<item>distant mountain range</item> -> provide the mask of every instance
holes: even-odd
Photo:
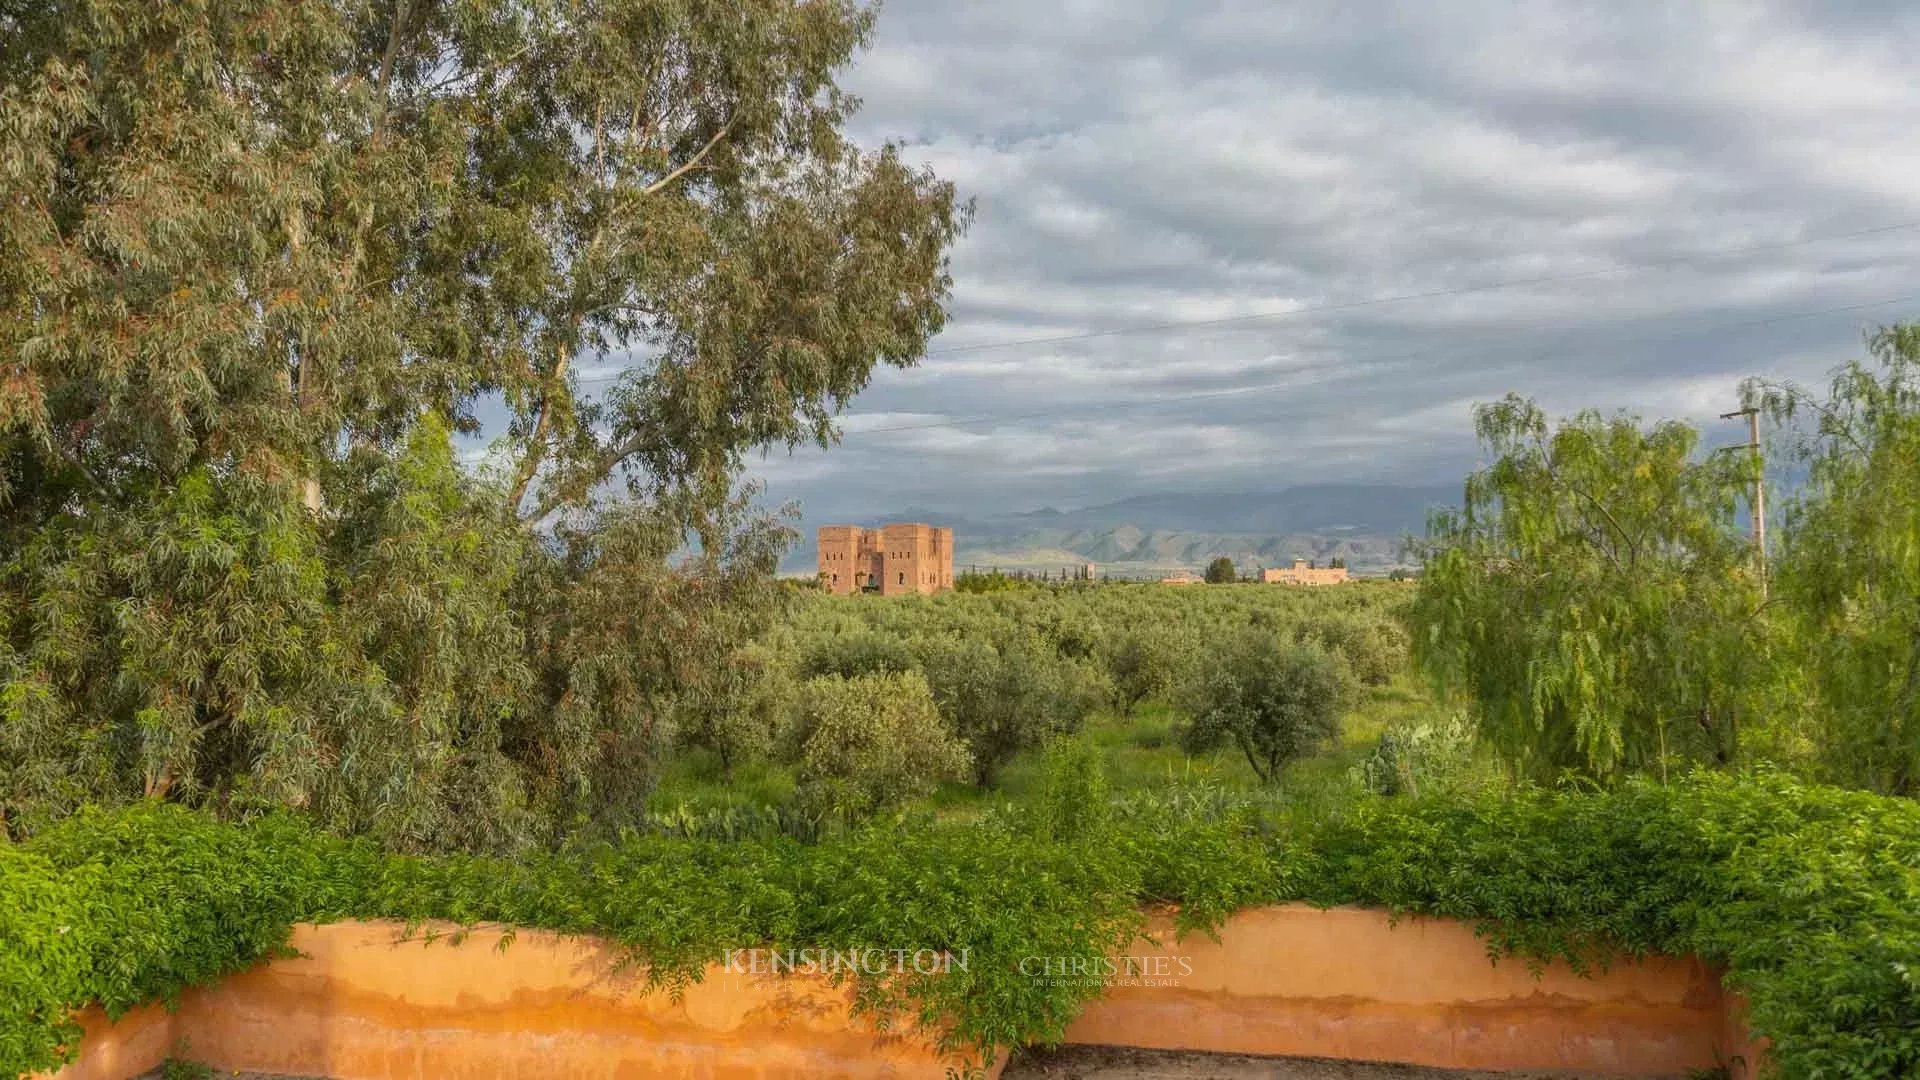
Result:
[[[1218,494],[1180,493],[1145,495],[1074,510],[1048,508],[990,516],[960,516],[921,506],[847,519],[804,521],[802,542],[783,564],[785,572],[807,574],[816,567],[814,529],[828,523],[878,524],[889,521],[920,521],[950,526],[955,531],[956,569],[1053,570],[1093,561],[1101,572],[1122,576],[1155,576],[1178,569],[1198,569],[1223,554],[1242,567],[1287,565],[1294,557],[1320,560],[1341,557],[1358,573],[1382,573],[1402,563],[1405,538],[1422,532],[1430,508],[1459,503],[1459,486],[1346,485],[1302,485],[1278,491]]]

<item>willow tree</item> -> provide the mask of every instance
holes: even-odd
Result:
[[[416,844],[503,842],[600,815],[601,795],[634,782],[669,698],[754,625],[780,537],[744,517],[733,484],[747,449],[833,438],[832,417],[881,364],[910,365],[943,321],[947,250],[965,218],[949,187],[885,149],[856,148],[842,131],[853,104],[834,79],[871,32],[872,12],[835,0],[181,0],[0,1],[0,824],[15,832],[85,799],[177,798],[235,807],[299,804],[342,826]],[[494,436],[494,475],[460,469],[448,445],[452,436]],[[691,532],[701,554],[688,568],[667,561]]]
[[[1512,397],[1476,410],[1476,429],[1492,463],[1467,478],[1463,507],[1433,515],[1424,542],[1420,588],[1412,608],[1416,659],[1443,686],[1466,693],[1477,708],[1481,736],[1520,773],[1544,780],[1574,775],[1603,780],[1641,770],[1662,772],[1678,762],[1729,763],[1736,758],[1746,666],[1757,662],[1759,591],[1750,552],[1736,517],[1738,498],[1755,464],[1746,456],[1701,455],[1693,428],[1672,422],[1646,427],[1631,417],[1604,418],[1588,411],[1553,427],[1530,401]]]
[[[1920,795],[1920,326],[1909,324],[1879,330],[1868,341],[1875,364],[1853,362],[1837,371],[1825,400],[1793,384],[1754,380],[1745,389],[1750,404],[1766,410],[1779,424],[1778,444],[1807,479],[1785,506],[1775,574],[1776,607],[1795,673],[1779,707],[1794,714],[1826,780],[1895,794]]]

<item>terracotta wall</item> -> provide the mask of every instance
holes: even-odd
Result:
[[[499,1078],[700,1078],[710,1080],[831,1077],[941,1080],[963,1060],[942,1055],[918,1032],[884,1033],[849,1015],[848,993],[814,977],[735,974],[715,966],[676,1003],[666,991],[648,992],[639,973],[619,968],[614,950],[590,941],[522,930],[504,950],[499,931],[475,931],[461,945],[405,940],[400,923],[344,923],[296,928],[292,944],[305,955],[266,964],[185,996],[176,1015],[146,1009],[107,1029],[97,1014],[88,1018],[82,1058],[57,1075],[57,1080],[124,1080],[152,1067],[173,1050],[221,1070],[247,1070],[359,1080],[491,1080]]]
[[[1495,964],[1468,925],[1445,920],[1393,919],[1377,910],[1283,905],[1240,912],[1221,928],[1217,942],[1199,934],[1175,941],[1169,932],[1132,950],[1137,972],[1169,972],[1172,977],[1117,978],[1066,1032],[1070,1043],[1353,1059],[1482,1070],[1563,1070],[1623,1076],[1673,1076],[1753,1054],[1748,1046],[1727,1044],[1742,1028],[1727,1021],[1731,998],[1722,992],[1717,972],[1696,959],[1625,960],[1583,979],[1561,963],[1549,966],[1537,980],[1524,963],[1510,959]]]
[[[177,1016],[159,1005],[150,1005],[126,1013],[116,1022],[109,1022],[101,1009],[91,1008],[82,1012],[79,1018],[83,1031],[76,1060],[56,1074],[57,1080],[125,1080],[155,1068],[164,1061],[179,1043],[176,1027]]]
[[[592,941],[524,931],[503,951],[500,932],[479,930],[458,946],[405,939],[398,923],[347,923],[297,927],[293,943],[304,955],[267,964],[185,997],[177,1014],[143,1008],[110,1025],[92,1012],[80,1060],[58,1074],[58,1080],[127,1080],[176,1050],[216,1067],[365,1080],[422,1080],[585,1077],[944,1077],[950,1063],[919,1033],[884,1034],[849,1016],[847,993],[818,979],[731,974],[715,967],[678,1002],[619,967],[613,951]],[[1222,928],[1218,940],[1162,934],[1118,959],[1104,994],[1068,1029],[1069,1043],[1356,1059],[1463,1068],[1557,1070],[1628,1076],[1673,1076],[1743,1057],[1735,1077],[1748,1077],[1759,1055],[1742,1040],[1737,1001],[1722,993],[1716,972],[1693,959],[1624,960],[1588,979],[1555,964],[1537,980],[1519,961],[1492,962],[1467,925],[1441,920],[1392,921],[1379,911],[1286,905],[1241,912]]]
[[[1295,559],[1289,568],[1266,568],[1261,571],[1261,581],[1268,584],[1279,583],[1309,585],[1328,585],[1344,583],[1350,579],[1346,567],[1332,567],[1318,568],[1309,566],[1306,560]]]
[[[828,592],[849,596],[870,585],[886,596],[927,594],[945,591],[953,587],[953,530],[921,523],[892,523],[873,529],[842,525],[821,526],[817,531],[818,571]]]

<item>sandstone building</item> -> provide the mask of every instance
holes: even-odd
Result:
[[[1262,583],[1278,583],[1308,585],[1329,585],[1342,583],[1349,580],[1347,568],[1343,567],[1316,568],[1311,566],[1303,559],[1295,559],[1289,568],[1269,568],[1261,570]]]
[[[950,590],[953,584],[953,530],[921,523],[891,523],[872,529],[849,525],[820,526],[817,535],[819,578],[830,592],[843,595],[872,590],[884,595],[926,594]]]

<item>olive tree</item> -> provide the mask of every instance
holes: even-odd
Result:
[[[1295,630],[1297,640],[1313,643],[1342,659],[1354,679],[1362,685],[1383,686],[1407,668],[1408,654],[1407,632],[1402,624],[1386,618],[1343,613],[1302,621]]]
[[[900,638],[870,630],[863,629],[815,638],[802,646],[798,665],[801,676],[809,678],[828,674],[849,677],[871,674],[906,672],[914,667],[914,658],[908,644]]]
[[[1285,765],[1336,739],[1340,731],[1343,677],[1336,661],[1315,646],[1288,643],[1269,631],[1251,627],[1218,646],[1202,663],[1186,692],[1190,718],[1181,731],[1182,745],[1191,753],[1230,743],[1239,749],[1261,782],[1274,783]]]
[[[1077,730],[1084,717],[1111,695],[1111,683],[1090,663],[1060,659],[1035,632],[1022,627],[995,626],[975,635],[934,638],[919,645],[919,662],[944,718],[970,749],[977,784],[992,784],[1002,766],[1021,750],[1041,746],[1052,736]]]
[[[1114,685],[1115,700],[1122,713],[1131,714],[1142,701],[1168,693],[1180,684],[1199,649],[1193,634],[1179,627],[1150,623],[1124,630],[1111,640],[1105,651],[1106,665]]]
[[[964,776],[968,765],[967,748],[944,725],[925,680],[916,673],[881,673],[844,678],[833,674],[809,680],[802,686],[797,720],[793,732],[799,798],[816,811],[854,821],[931,792],[940,781]]]

